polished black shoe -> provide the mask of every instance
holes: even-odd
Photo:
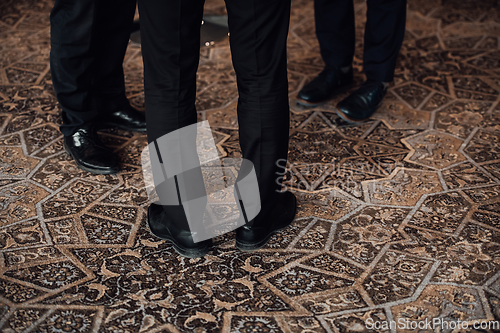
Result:
[[[306,107],[314,107],[325,103],[338,94],[347,90],[352,86],[353,78],[352,66],[348,72],[344,73],[338,68],[326,68],[315,78],[301,89],[297,96],[297,103]]]
[[[174,206],[166,206],[168,211],[165,211],[164,207],[153,203],[148,207],[148,222],[151,233],[157,237],[171,242],[175,251],[181,255],[186,257],[193,258],[201,257],[208,253],[208,252],[212,246],[212,240],[210,239],[196,243],[194,243],[187,221],[183,206],[182,205]]]
[[[340,102],[337,104],[336,112],[340,117],[348,122],[354,123],[361,122],[371,117],[380,105],[386,93],[387,89],[384,83],[376,81],[366,81],[362,86]]]
[[[119,160],[112,150],[106,147],[100,140],[94,128],[89,126],[87,127],[78,129],[73,135],[67,136],[64,137],[64,149],[75,161],[78,167],[83,170],[95,174],[115,174],[120,170],[119,165]]]
[[[101,118],[96,122],[99,127],[102,128],[114,127],[130,131],[141,132],[146,132],[146,123],[145,116],[144,112],[141,112],[130,106],[129,107],[107,114]]]
[[[278,201],[270,213],[265,216],[258,216],[252,224],[242,226],[236,230],[236,247],[244,251],[248,251],[258,249],[264,246],[269,240],[271,236],[290,225],[294,219],[297,207],[297,203],[295,195],[290,192],[283,192],[278,194]]]

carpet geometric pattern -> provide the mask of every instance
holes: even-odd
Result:
[[[91,175],[78,169],[62,149],[61,116],[52,86],[49,67],[50,38],[49,17],[52,1],[6,0],[0,4],[0,332],[262,332],[411,332],[400,328],[389,330],[365,328],[367,321],[444,319],[450,321],[500,320],[500,8],[488,0],[409,0],[407,29],[394,80],[380,109],[370,120],[356,127],[340,122],[333,110],[347,92],[325,105],[308,110],[295,105],[295,94],[323,68],[315,33],[313,8],[311,0],[293,0],[288,49],[291,119],[289,160],[284,183],[299,199],[299,213],[292,226],[272,238],[264,248],[250,253],[236,250],[232,233],[216,238],[214,250],[199,260],[179,257],[169,244],[150,235],[144,219],[148,201],[142,178],[140,153],[147,143],[146,136],[118,130],[100,131],[101,138],[121,157],[122,171],[114,176]],[[196,105],[200,120],[209,120],[222,157],[240,157],[236,116],[237,88],[227,39],[201,49]],[[130,44],[124,63],[127,94],[132,104],[143,111],[142,62],[140,46]],[[354,67],[356,83],[362,83],[362,38],[367,4],[355,0],[357,39]],[[205,5],[207,14],[224,14],[224,1],[210,0]]]

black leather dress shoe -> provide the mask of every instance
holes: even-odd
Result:
[[[127,108],[120,110],[107,114],[98,120],[96,124],[101,128],[111,127],[115,127],[129,131],[142,132],[146,132],[146,125],[145,116],[144,112],[140,112],[131,106],[127,107]]]
[[[79,129],[72,135],[64,137],[64,149],[75,161],[78,167],[83,170],[95,174],[112,174],[116,173],[120,170],[119,165],[119,160],[112,150],[106,147],[100,140],[94,128],[88,127]]]
[[[297,103],[306,107],[311,107],[320,105],[325,103],[336,95],[345,91],[351,87],[353,79],[352,66],[346,74],[337,68],[326,68],[315,78],[301,89],[297,96]]]
[[[341,118],[349,122],[354,123],[361,122],[371,117],[380,105],[386,93],[387,89],[385,85],[381,82],[375,81],[366,81],[362,86],[350,95],[337,104],[336,112]]]
[[[283,192],[278,194],[278,201],[271,212],[265,216],[257,216],[256,220],[251,224],[240,227],[236,231],[236,247],[244,251],[254,250],[262,247],[268,242],[271,236],[290,225],[294,219],[297,207],[297,202],[294,194],[290,192]]]
[[[148,222],[151,233],[155,236],[171,242],[176,252],[185,257],[194,258],[201,257],[208,253],[208,252],[212,246],[212,240],[210,239],[196,243],[194,243],[191,233],[189,229],[184,209],[182,205],[176,206],[166,206],[168,211],[165,211],[164,207],[153,203],[148,207]]]

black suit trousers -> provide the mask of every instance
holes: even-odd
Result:
[[[56,0],[50,16],[51,28],[51,50],[50,59],[52,79],[57,98],[63,110],[63,124],[60,129],[64,135],[70,135],[79,127],[93,122],[101,113],[117,111],[128,104],[125,93],[123,69],[122,65],[132,26],[136,5],[136,0]]]
[[[239,96],[238,105],[239,138],[243,156],[254,164],[257,176],[263,211],[273,202],[277,191],[281,187],[278,182],[282,168],[286,162],[288,147],[289,115],[286,48],[290,11],[290,0],[226,0],[230,37],[231,52],[233,64],[236,73]],[[151,142],[168,133],[196,122],[197,116],[195,107],[196,89],[196,74],[199,62],[200,40],[200,30],[203,13],[204,0],[139,0],[139,8],[141,24],[141,39],[144,64],[146,113],[148,141]]]
[[[367,0],[367,21],[365,27],[363,62],[364,72],[369,80],[389,82],[393,80],[397,57],[404,38],[406,18],[406,0]],[[316,32],[323,60],[328,67],[346,67],[352,64],[355,46],[355,28],[353,0],[314,0],[316,28]]]

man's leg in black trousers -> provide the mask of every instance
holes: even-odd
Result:
[[[65,136],[74,133],[76,129],[93,121],[97,118],[102,109],[110,108],[109,103],[124,102],[125,97],[122,64],[129,37],[135,9],[135,0],[114,1],[76,0],[56,0],[51,16],[51,64],[52,78],[57,97],[63,110],[63,116],[64,122],[60,129]]]
[[[367,22],[365,27],[364,46],[363,65],[367,80],[361,87],[337,104],[336,112],[342,118],[350,122],[361,122],[369,119],[381,104],[386,93],[388,85],[393,79],[396,60],[404,37],[406,14],[406,0],[367,0]]]
[[[406,12],[406,0],[367,0],[367,22],[365,28],[363,62],[365,74],[369,80],[387,82],[391,82],[393,79],[397,59],[405,34]]]
[[[63,124],[60,131],[67,136],[73,134],[76,129],[90,122],[97,117],[99,106],[97,101],[92,94],[91,88],[94,77],[95,57],[95,45],[93,41],[96,31],[96,0],[56,0],[55,5],[51,13],[51,51],[50,58],[52,79],[57,98],[63,110]]]
[[[92,87],[92,92],[101,102],[101,106],[100,113],[112,112],[118,110],[128,107],[129,103],[126,97],[125,92],[123,66],[123,61],[128,44],[133,22],[134,15],[136,7],[136,0],[101,0],[96,3],[98,7],[97,14],[97,31],[95,40],[96,44],[95,63],[95,74]]]
[[[286,58],[286,42],[288,30],[290,10],[290,0],[256,0],[252,1],[232,0],[226,0],[233,63],[236,74],[239,94],[238,107],[238,116],[240,143],[244,159],[250,160],[254,165],[258,179],[263,212],[270,207],[265,204],[273,204],[277,192],[281,187],[276,183],[280,173],[287,157],[288,145],[289,117],[288,90]]]
[[[272,234],[288,226],[293,220],[296,210],[296,199],[291,192],[278,193],[281,189],[282,168],[286,163],[288,147],[289,117],[287,70],[286,63],[286,42],[288,31],[290,12],[290,0],[256,0],[252,1],[226,0],[233,65],[236,72],[239,96],[238,105],[238,116],[240,143],[244,158],[251,161],[255,167],[261,200],[261,212],[248,224],[236,230],[236,246],[243,250],[253,250],[264,246]]]
[[[352,0],[314,0],[316,33],[319,42],[321,55],[325,64],[324,70],[310,82],[302,88],[297,97],[297,102],[306,107],[317,106],[325,103],[329,100],[350,87],[352,83],[352,64],[355,46],[355,33],[354,8]]]
[[[164,135],[197,122],[195,105],[196,89],[196,74],[199,61],[200,33],[203,11],[204,0],[139,0],[141,41],[144,65],[145,98],[148,142],[156,141],[159,151],[162,151],[161,139]],[[210,239],[194,244],[183,205],[161,205],[151,204],[148,210],[148,222],[151,232],[158,237],[172,242],[174,248],[179,254],[189,257],[199,257],[207,253],[212,243]],[[172,153],[160,154],[160,162],[167,163],[163,158],[178,158],[181,154],[196,155],[196,136],[193,135],[186,139],[190,142],[179,142]],[[191,189],[185,189],[182,182],[183,176],[171,178],[165,181],[166,185],[175,188],[179,194]],[[188,144],[193,150],[183,151]],[[204,187],[202,176],[199,184]]]
[[[199,62],[200,34],[204,0],[177,0],[173,1],[153,0],[141,0],[140,4],[141,28],[141,39],[143,54],[145,78],[145,94],[148,140],[149,144],[157,139],[157,144],[161,147],[159,139],[169,133],[197,122],[197,118],[195,106],[196,88],[196,74]],[[188,154],[193,158],[197,158],[196,143],[196,136],[183,137],[183,142],[166,154],[171,154],[170,158],[184,158],[184,154]],[[182,152],[181,156],[173,156],[177,151]]]
[[[355,49],[355,20],[353,0],[314,0],[316,33],[320,47],[321,54],[326,66],[331,68],[340,67],[351,67]]]
[[[148,142],[155,140],[166,134],[188,125],[196,123],[197,117],[195,108],[196,88],[196,74],[199,62],[200,30],[202,20],[204,0],[139,0],[139,5],[141,25],[141,38],[144,66],[144,84],[147,126]]]
[[[94,73],[94,77],[92,85],[92,93],[99,102],[99,117],[95,122],[100,127],[115,127],[131,131],[146,132],[145,115],[132,107],[126,97],[123,68],[123,62],[132,27],[136,4],[136,0],[101,0],[97,2],[96,28],[97,32],[94,39],[96,47]]]
[[[63,110],[63,123],[60,129],[65,137],[64,148],[73,157],[78,167],[88,172],[100,174],[112,174],[119,171],[118,158],[99,139],[95,131],[95,125],[106,125],[139,131],[145,131],[144,115],[132,108],[124,100],[124,89],[122,64],[130,30],[127,26],[132,23],[135,5],[133,0],[126,0],[116,3],[116,9],[106,0],[56,0],[51,16],[51,70],[53,83],[57,98]],[[112,111],[105,119],[99,117],[104,109],[114,108],[119,102],[129,109]]]

